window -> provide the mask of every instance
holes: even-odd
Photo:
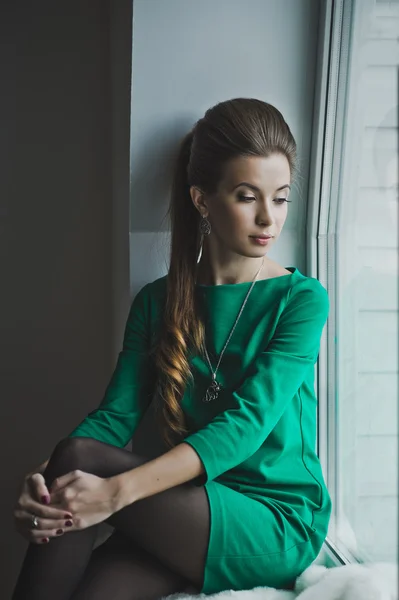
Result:
[[[314,178],[321,183],[313,189],[313,205],[319,208],[310,215],[317,244],[310,247],[311,270],[329,290],[331,311],[319,360],[318,382],[320,411],[319,453],[335,508],[327,542],[341,562],[373,560],[397,563],[398,463],[398,227],[398,117],[399,1],[340,0],[325,3],[324,25],[326,33],[320,44],[319,111],[315,126],[318,133],[314,153]]]

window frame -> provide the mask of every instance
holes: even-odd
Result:
[[[319,26],[314,105],[314,111],[309,180],[309,193],[306,223],[306,262],[307,272],[318,279],[328,291],[330,302],[329,317],[321,339],[320,351],[315,373],[318,407],[317,450],[332,500],[333,508],[329,533],[337,540],[335,533],[340,502],[338,446],[339,409],[337,395],[338,369],[337,348],[337,328],[339,321],[339,289],[336,277],[338,220],[340,185],[344,165],[342,149],[343,145],[348,76],[350,56],[351,26],[355,0],[323,0],[320,4]],[[325,566],[336,566],[359,562],[348,550],[338,545],[328,534],[319,559]]]

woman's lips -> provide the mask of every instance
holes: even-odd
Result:
[[[273,237],[267,238],[259,238],[251,236],[249,237],[256,243],[260,245],[266,245],[272,238]]]

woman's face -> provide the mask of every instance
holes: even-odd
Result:
[[[268,157],[241,157],[231,160],[225,167],[223,178],[216,193],[210,197],[205,194],[200,202],[196,204],[202,215],[207,217],[211,224],[212,231],[208,241],[212,245],[216,243],[219,250],[228,249],[237,254],[249,257],[257,257],[265,255],[278,238],[287,216],[288,199],[290,191],[290,170],[288,161],[283,154],[273,154]],[[256,236],[266,234],[273,236],[265,245],[255,241]]]

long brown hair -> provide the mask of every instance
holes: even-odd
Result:
[[[207,194],[215,194],[223,174],[223,168],[229,160],[241,156],[254,156],[267,157],[274,152],[286,156],[290,167],[292,180],[296,171],[296,144],[290,130],[281,113],[272,105],[257,99],[249,98],[236,98],[219,103],[207,110],[205,114],[186,135],[181,143],[174,170],[168,215],[171,223],[171,251],[162,328],[158,342],[153,351],[154,359],[158,375],[158,411],[164,440],[170,448],[182,440],[188,431],[180,403],[188,383],[193,378],[188,357],[191,351],[203,353],[204,341],[204,326],[197,302],[195,290],[197,262],[202,240],[199,225],[201,217],[193,203],[189,191],[191,186],[195,186]]]

